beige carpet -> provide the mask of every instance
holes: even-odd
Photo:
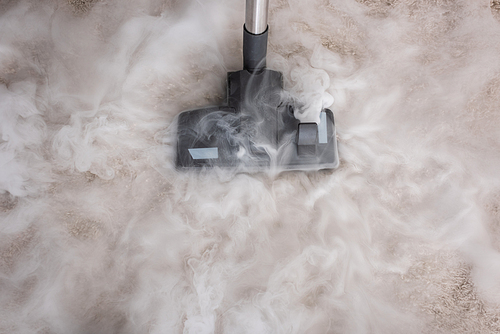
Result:
[[[303,106],[300,113],[314,116],[324,106],[335,112],[341,162],[338,170],[328,172],[237,174],[219,170],[197,174],[175,172],[172,122],[182,110],[221,103],[225,96],[225,72],[240,69],[244,0],[0,0],[0,333],[397,333],[499,333],[500,325],[500,1],[481,0],[271,0],[268,67],[283,72],[287,89]]]

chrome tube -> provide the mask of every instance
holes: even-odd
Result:
[[[268,8],[269,0],[246,0],[245,27],[249,33],[256,35],[261,34],[266,31],[267,27],[268,13]]]

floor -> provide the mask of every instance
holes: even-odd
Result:
[[[285,87],[297,104],[300,118],[315,119],[323,107],[335,112],[340,164],[334,171],[237,173],[221,170],[182,173],[175,170],[175,117],[183,110],[224,102],[226,71],[240,70],[244,0],[2,0],[0,8],[0,333],[498,333],[500,329],[500,41],[500,1],[483,0],[270,0],[268,67],[283,72]]]

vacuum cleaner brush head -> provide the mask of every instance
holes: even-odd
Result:
[[[267,49],[267,29],[262,33],[256,34],[248,31],[245,26],[243,52],[245,69],[227,74],[227,101],[225,106],[210,107],[182,112],[178,117],[177,130],[177,148],[176,165],[178,169],[185,169],[217,167],[238,168],[249,171],[275,167],[287,170],[312,170],[337,168],[339,162],[334,117],[333,113],[327,109],[321,111],[319,123],[302,123],[294,117],[293,105],[283,100],[282,73],[264,68]]]

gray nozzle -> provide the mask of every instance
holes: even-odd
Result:
[[[243,55],[244,69],[253,72],[258,72],[265,68],[266,66],[267,43],[268,39],[268,32],[267,28],[262,34],[257,35],[250,33],[244,26],[243,39]]]
[[[267,28],[268,10],[268,6],[269,0],[246,0],[246,7],[245,26],[248,32],[252,34],[257,35],[261,34],[265,32]]]

